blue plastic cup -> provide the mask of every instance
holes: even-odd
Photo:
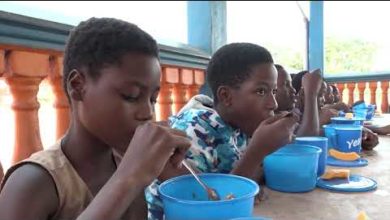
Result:
[[[336,133],[335,126],[337,125],[333,124],[326,124],[328,125],[323,125],[324,132],[324,136],[328,138],[328,149],[333,148],[337,145]]]
[[[353,109],[362,109],[367,108],[367,104],[363,101],[363,102],[358,103],[360,104],[355,104],[353,107]]]
[[[330,124],[326,125],[323,125],[325,135],[328,139],[328,148],[333,148],[339,151],[346,152],[355,152],[359,153],[361,150],[361,142],[362,132],[363,126],[359,125],[337,124]]]
[[[366,120],[368,112],[368,108],[360,108],[362,109],[358,108],[360,109],[353,109],[353,113],[355,114],[355,117],[361,119]]]
[[[259,188],[258,184],[251,180],[243,177],[229,174],[199,174],[199,177],[209,186],[215,189],[223,200],[216,201],[210,201],[205,190],[201,186],[192,175],[186,175],[173,178],[162,183],[159,187],[159,192],[163,202],[165,217],[166,220],[197,220],[204,219],[223,220],[242,217],[251,217],[253,212],[254,202],[255,195],[259,192]],[[235,198],[231,200],[225,199],[228,194],[233,194]]]
[[[336,143],[335,149],[336,149],[342,152],[353,152],[360,153],[361,149],[362,137],[362,128],[364,127],[357,125],[352,125],[350,126],[336,126],[335,128],[337,144]]]
[[[318,162],[320,154],[322,150],[318,147],[308,145],[294,144],[289,144],[264,158],[264,170],[266,186],[274,190],[284,192],[305,192],[313,190],[315,188],[317,180]]]
[[[376,105],[369,104],[367,107],[367,109],[368,109],[366,118],[367,120],[371,120],[375,114]]]
[[[320,176],[324,174],[327,162],[328,150],[328,138],[326,137],[298,137],[295,139],[295,143],[297,144],[310,145],[315,146],[321,148],[322,151],[319,158],[318,167],[317,176]]]

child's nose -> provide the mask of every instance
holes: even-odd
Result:
[[[271,95],[269,99],[267,101],[267,105],[266,107],[271,110],[275,110],[279,107],[278,106],[275,95]]]
[[[139,108],[136,115],[138,120],[144,121],[148,121],[153,119],[154,113],[154,105],[150,103],[146,103],[139,107]]]
[[[296,94],[296,90],[292,87],[290,87],[290,91],[292,94]]]

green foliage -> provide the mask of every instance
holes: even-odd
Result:
[[[325,41],[325,71],[330,74],[339,73],[346,73],[350,72],[359,73],[366,73],[370,71],[373,65],[374,61],[374,56],[378,49],[378,46],[374,43],[366,41],[359,39],[344,39],[332,37],[327,37]]]
[[[297,72],[303,70],[304,68],[304,51],[300,51],[296,49],[288,48],[272,45],[271,46],[267,46],[267,49],[269,49],[274,59],[275,63],[280,64],[286,68],[288,70],[293,70]]]
[[[345,39],[333,37],[327,37],[325,41],[325,70],[327,74],[348,73],[365,73],[370,72],[374,63],[375,55],[379,48],[375,43],[359,39]],[[266,47],[270,50],[274,58],[275,62],[282,65],[287,69],[299,71],[305,69],[304,64],[304,60],[305,52],[300,50],[280,46],[272,44],[268,44]]]

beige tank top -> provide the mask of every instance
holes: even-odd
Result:
[[[60,148],[60,141],[49,149],[32,154],[29,158],[11,167],[7,172],[1,184],[1,190],[9,176],[19,167],[25,164],[34,164],[39,166],[46,170],[51,176],[55,183],[59,201],[59,205],[57,211],[51,219],[64,220],[76,219],[89,204],[92,201],[93,197],[87,186],[73,167]]]

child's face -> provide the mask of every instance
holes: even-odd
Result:
[[[234,125],[240,128],[244,132],[249,135],[252,135],[255,130],[262,121],[274,115],[274,112],[277,108],[277,104],[275,99],[275,95],[277,84],[277,74],[276,69],[273,64],[260,64],[253,67],[251,76],[246,80],[240,84],[239,88],[232,90],[232,101],[231,110],[234,115]]]
[[[327,85],[327,89],[324,99],[325,97],[325,104],[333,104],[334,102],[333,88],[329,85]]]
[[[277,89],[276,98],[278,105],[278,110],[283,111],[287,111],[292,110],[295,106],[296,101],[297,103],[297,98],[295,94],[296,92],[292,85],[292,81],[290,76],[284,69],[280,69],[278,72],[277,83]]]
[[[137,126],[153,119],[154,113],[154,104],[158,95],[160,83],[160,74],[161,68],[158,59],[151,56],[132,53],[129,53],[123,56],[119,65],[111,65],[104,67],[100,70],[100,76],[95,80],[86,75],[85,92],[82,102],[78,106],[78,116],[82,124],[93,136],[106,144],[122,153],[126,150],[132,138]]]
[[[325,102],[325,97],[324,97],[326,93],[327,87],[326,81],[325,83],[323,80],[321,88],[319,92],[317,102],[318,100],[318,107],[321,108],[324,106]]]
[[[339,102],[341,97],[340,98],[340,94],[339,91],[337,87],[335,88],[332,87],[333,89],[334,102],[337,103]]]

